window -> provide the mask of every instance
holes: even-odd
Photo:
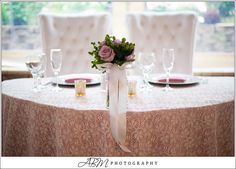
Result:
[[[3,66],[23,66],[22,69],[25,69],[24,60],[27,55],[33,52],[41,49],[41,44],[38,19],[38,14],[41,12],[67,13],[87,13],[108,12],[110,6],[108,2],[3,2],[2,5],[2,52]]]
[[[23,49],[27,50],[38,49],[41,47],[39,38],[38,15],[41,12],[70,13],[74,13],[77,12],[81,13],[102,12],[107,11],[108,7],[108,3],[104,2],[98,3],[100,2],[71,2],[67,3],[63,2],[10,2],[8,3],[3,3],[2,6],[2,37],[3,35],[2,48],[4,50],[8,50]]]
[[[202,71],[206,69],[213,71],[218,69],[218,71],[229,71],[233,72],[234,62],[234,28],[235,30],[234,19],[235,6],[234,2],[146,2],[147,11],[162,12],[167,12],[190,11],[195,12],[198,17],[198,22],[199,22],[196,34],[196,43],[194,57],[194,65],[195,71]]]
[[[234,72],[234,33],[235,27],[234,22],[235,4],[231,1],[226,1],[222,2],[6,2],[2,3],[2,50],[3,66],[24,65],[22,60],[26,55],[34,50],[38,50],[41,49],[40,38],[37,15],[41,12],[79,13],[110,12],[112,17],[113,33],[115,36],[122,37],[127,36],[127,29],[125,21],[125,16],[127,12],[165,12],[192,11],[197,14],[199,22],[196,35],[196,45],[194,55],[194,72],[215,71],[223,72],[225,71]],[[21,60],[21,63],[16,60]]]

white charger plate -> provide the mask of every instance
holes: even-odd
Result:
[[[84,74],[70,74],[58,76],[58,83],[59,85],[70,86],[74,86],[74,83],[69,83],[64,81],[68,79],[79,78],[87,78],[91,79],[91,81],[86,83],[86,85],[93,85],[100,84],[101,80],[100,74],[94,74],[86,73]],[[56,80],[57,79],[53,78],[52,83],[56,84]]]
[[[171,77],[185,79],[185,81],[183,82],[169,82],[170,85],[187,85],[196,84],[201,82],[201,79],[199,77],[195,76],[188,75],[184,74],[171,74]],[[148,81],[151,83],[156,84],[167,84],[167,82],[161,82],[158,80],[163,79],[166,77],[164,74],[154,74],[152,75],[151,75]]]

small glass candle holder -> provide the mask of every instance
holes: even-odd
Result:
[[[136,91],[137,81],[135,80],[131,80],[129,81],[128,82],[128,96],[132,96],[130,97],[136,96]]]
[[[86,94],[86,80],[75,80],[75,95],[78,96],[85,96]]]

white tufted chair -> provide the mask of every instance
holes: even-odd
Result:
[[[46,53],[48,59],[46,72],[46,76],[52,76],[52,70],[50,64],[50,49],[55,48],[61,48],[63,56],[62,66],[60,74],[79,73],[96,73],[97,71],[91,68],[91,63],[92,57],[88,53],[91,49],[91,42],[96,41],[102,41],[107,33],[110,33],[110,20],[109,15],[105,13],[90,15],[83,15],[79,14],[73,15],[61,15],[45,13],[45,14],[41,13],[39,16],[40,26],[41,30],[43,51]]]
[[[194,41],[197,19],[195,15],[190,13],[169,14],[145,13],[129,13],[126,18],[127,20],[129,36],[129,40],[136,43],[136,54],[141,51],[142,52],[155,52],[157,56],[157,59],[155,68],[154,73],[163,73],[164,71],[162,65],[161,58],[162,52],[162,48],[175,48],[175,61],[174,65],[173,72],[176,73],[192,74],[192,65],[194,45]]]

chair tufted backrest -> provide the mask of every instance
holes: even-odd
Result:
[[[157,55],[157,59],[154,73],[160,73],[164,72],[162,65],[161,57],[162,53],[162,48],[174,48],[175,52],[175,61],[174,65],[173,72],[177,73],[192,74],[192,65],[194,45],[194,41],[197,19],[195,15],[191,13],[168,14],[146,13],[127,13],[127,20],[129,36],[129,40],[135,42],[136,46],[136,55],[139,52],[153,52]]]
[[[110,30],[110,22],[109,15],[105,13],[98,14],[92,15],[83,15],[79,14],[73,15],[61,15],[45,13],[45,14],[41,13],[39,16],[40,26],[41,30],[43,51],[46,53],[48,60],[46,70],[46,76],[51,76],[53,74],[50,63],[50,49],[55,48],[61,48],[63,57],[62,65],[61,69],[60,74],[79,73],[93,73],[98,72],[91,68],[91,63],[92,57],[88,53],[91,49],[91,42],[95,42],[103,40],[105,36]]]

